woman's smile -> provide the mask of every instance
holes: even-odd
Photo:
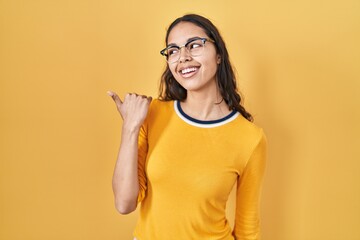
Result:
[[[189,66],[187,67],[183,67],[178,71],[183,78],[189,78],[193,76],[198,73],[200,67],[198,66]]]

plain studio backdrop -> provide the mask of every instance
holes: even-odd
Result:
[[[136,92],[156,97],[159,79],[166,63],[158,52],[165,46],[164,39],[167,27],[175,18],[187,13],[196,13],[209,17],[220,30],[227,44],[233,64],[236,69],[241,91],[245,97],[245,105],[255,118],[255,123],[264,128],[268,138],[269,148],[268,161],[261,203],[263,240],[360,240],[360,232],[360,4],[359,0],[329,1],[310,0],[280,1],[239,1],[235,0],[209,1],[202,0],[166,1],[80,0],[74,1],[36,0],[32,1],[0,0],[0,240],[130,240],[138,212],[123,217],[116,212],[113,201],[111,180],[120,140],[121,120],[110,97],[106,95],[106,90],[116,90],[121,97],[127,92]],[[234,193],[228,204],[228,219],[233,223]]]

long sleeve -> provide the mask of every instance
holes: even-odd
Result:
[[[249,159],[243,171],[238,179],[237,186],[236,203],[235,224],[233,234],[236,240],[260,240],[260,227],[259,206],[261,191],[262,181],[264,174],[266,159],[266,151],[267,145],[266,138],[262,130],[261,131],[260,138]]]
[[[147,180],[145,170],[145,164],[147,155],[148,147],[147,134],[145,124],[141,127],[138,142],[138,170],[139,190],[137,202],[138,203],[139,203],[144,199],[146,190],[147,188]]]

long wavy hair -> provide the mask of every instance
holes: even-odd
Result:
[[[221,95],[223,99],[229,107],[229,110],[236,110],[249,121],[253,121],[252,115],[248,112],[247,112],[242,104],[242,99],[237,89],[236,83],[236,79],[233,68],[230,62],[228,52],[225,43],[218,30],[209,19],[195,14],[188,14],[176,19],[169,27],[166,34],[165,43],[167,45],[169,34],[174,27],[181,22],[190,22],[202,28],[208,37],[215,41],[216,50],[220,57],[221,62],[218,66],[216,76],[216,81]],[[167,65],[165,70],[162,75],[159,90],[159,99],[164,101],[177,100],[182,101],[186,99],[187,95],[187,90],[184,88],[176,81]]]

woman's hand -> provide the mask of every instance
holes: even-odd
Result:
[[[123,128],[131,130],[139,130],[146,117],[152,98],[142,95],[134,94],[126,94],[123,102],[116,93],[111,91],[107,91],[108,95],[112,97],[121,116],[124,121]]]

